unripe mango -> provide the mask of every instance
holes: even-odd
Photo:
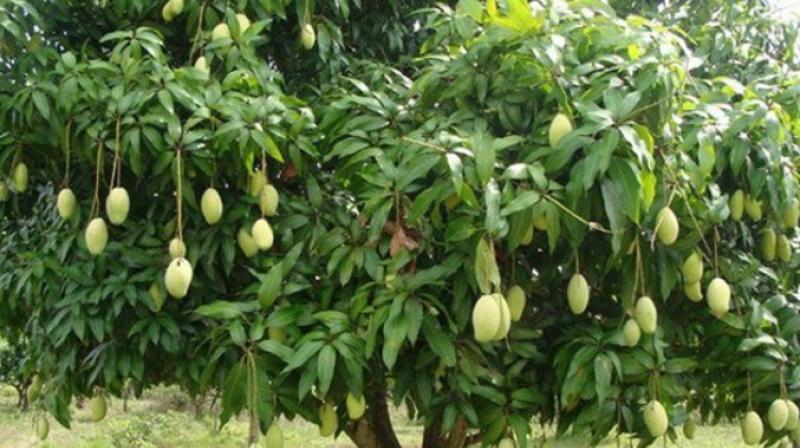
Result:
[[[533,219],[533,224],[534,226],[537,230],[546,231],[548,227],[548,223],[545,213],[540,213],[542,214],[536,215]]]
[[[685,421],[683,428],[683,433],[686,439],[691,440],[695,437],[697,428],[695,423],[691,418]]]
[[[262,218],[254,223],[251,230],[252,236],[259,250],[265,251],[271,248],[274,241],[274,237],[272,229],[266,219]]]
[[[164,302],[164,298],[161,292],[159,285],[154,281],[149,287],[148,292],[155,305],[155,311],[159,311],[162,307]]]
[[[457,194],[453,193],[445,199],[444,203],[447,210],[449,211],[453,209],[458,206],[461,202],[461,197]]]
[[[207,60],[204,56],[199,56],[194,65],[194,68],[206,74],[209,74],[209,68]]]
[[[263,171],[258,171],[250,175],[248,188],[251,195],[255,197],[259,197],[262,189],[267,183],[266,177]]]
[[[319,426],[320,436],[325,437],[333,435],[338,426],[338,417],[335,409],[331,403],[325,403],[320,407],[319,411],[320,427]]]
[[[162,19],[166,22],[171,22],[174,18],[176,14],[175,13],[172,1],[167,1],[162,8]]]
[[[492,341],[500,328],[501,328],[502,320],[501,312],[493,295],[489,294],[480,297],[473,308],[472,319],[475,340],[479,342],[487,342]]]
[[[169,244],[168,252],[171,259],[185,257],[186,253],[186,247],[183,241],[178,238],[173,238]]]
[[[268,335],[269,339],[277,342],[281,343],[285,342],[286,338],[285,332],[282,328],[278,327],[268,327]]]
[[[761,248],[762,256],[766,261],[773,261],[775,257],[776,247],[776,236],[775,232],[771,229],[766,229],[762,234],[761,244]]]
[[[633,347],[637,345],[639,341],[641,336],[641,332],[640,328],[635,319],[628,319],[624,325],[623,330],[624,338],[625,342],[628,347]]]
[[[507,438],[502,439],[497,446],[497,448],[516,448],[516,445],[513,439],[509,437],[505,437]]]
[[[266,431],[264,443],[265,448],[283,448],[284,444],[284,439],[282,431],[280,427],[277,423],[273,422],[269,429]]]
[[[753,197],[749,195],[745,197],[744,207],[745,211],[750,218],[755,221],[761,220],[762,216],[762,202]]]
[[[42,441],[46,440],[49,434],[49,422],[46,416],[42,415],[37,419],[36,424],[36,433],[38,438]]]
[[[688,299],[694,302],[699,302],[703,299],[703,295],[700,282],[688,284],[684,284],[684,293]]]
[[[206,189],[201,198],[201,210],[204,217],[208,224],[212,225],[217,223],[221,218],[223,211],[223,202],[218,192],[215,188],[211,187]]]
[[[656,221],[657,235],[662,244],[669,245],[673,244],[676,241],[679,234],[679,224],[677,218],[672,210],[668,207],[664,207],[659,213]]]
[[[179,15],[182,13],[184,6],[184,0],[170,0],[169,3],[172,3],[172,9],[175,16]]]
[[[657,310],[655,305],[651,298],[647,296],[641,296],[637,302],[634,311],[634,317],[642,332],[649,334],[655,333],[657,326]]]
[[[230,30],[227,24],[223,22],[215,26],[212,31],[212,41],[223,39],[227,39],[230,38]]]
[[[366,409],[366,403],[365,398],[363,394],[359,397],[357,397],[351,393],[348,393],[346,399],[346,404],[348,415],[351,420],[357,420],[361,418],[364,414]]]
[[[792,249],[791,244],[788,238],[784,235],[778,235],[776,243],[776,255],[779,260],[783,262],[787,262],[790,261],[792,254]]]
[[[241,228],[237,235],[237,242],[240,248],[243,253],[247,258],[251,258],[257,254],[258,250],[258,246],[253,238],[249,232],[245,229]]]
[[[77,200],[75,195],[71,189],[67,188],[63,188],[59,193],[57,199],[57,208],[60,218],[67,220],[74,216],[77,206]]]
[[[789,418],[789,410],[785,400],[781,399],[775,399],[772,403],[768,411],[767,419],[770,426],[773,430],[778,431],[783,430]]]
[[[239,13],[235,15],[239,28],[240,32],[242,34],[250,27],[251,23],[248,17],[244,14]]]
[[[4,202],[8,200],[9,196],[9,190],[7,185],[5,182],[1,182],[0,185],[0,202]]]
[[[492,294],[501,317],[500,326],[493,338],[496,342],[506,337],[510,329],[511,323],[511,314],[506,300],[502,294]]]
[[[16,191],[21,193],[26,191],[28,187],[28,166],[24,163],[18,163],[15,167],[12,174],[12,184],[15,190]]]
[[[128,215],[130,207],[130,200],[127,190],[121,187],[116,187],[110,191],[106,199],[106,212],[109,219],[112,224],[119,225],[125,221]]]
[[[268,183],[262,187],[259,196],[259,205],[260,209],[264,215],[270,217],[276,214],[279,203],[279,194],[276,188],[271,184]]]
[[[30,386],[28,387],[27,396],[30,403],[35,402],[39,397],[41,393],[43,387],[43,383],[40,376],[38,374],[33,376]]]
[[[534,232],[534,225],[531,224],[526,230],[521,239],[520,240],[520,245],[523,246],[527,246],[531,244],[533,240]]]
[[[800,425],[798,425],[795,429],[791,431],[789,435],[792,441],[797,442],[795,443],[800,443]]]
[[[569,307],[574,314],[582,314],[587,308],[589,301],[590,291],[587,283],[585,279],[581,274],[575,273],[571,278],[568,284],[567,291],[567,296]]]
[[[656,400],[652,400],[644,407],[644,421],[651,435],[655,438],[659,437],[665,434],[669,425],[668,417],[665,409],[661,403]]]
[[[797,227],[800,216],[800,202],[793,199],[783,214],[782,219],[783,226],[787,229]]]
[[[731,218],[735,221],[740,221],[742,217],[744,209],[745,196],[743,190],[736,190],[731,197],[729,202],[730,214]]]
[[[730,304],[730,297],[731,293],[729,285],[724,279],[717,277],[710,282],[707,288],[706,295],[706,299],[710,309],[714,315],[721,316],[728,312]]]
[[[175,298],[180,299],[186,296],[193,277],[193,270],[189,261],[184,258],[180,257],[172,260],[169,265],[166,271],[164,280],[166,288],[169,294]]]
[[[103,219],[98,217],[91,220],[87,226],[85,233],[85,240],[88,252],[93,255],[98,255],[103,252],[108,240],[108,232],[106,224]]]
[[[758,414],[753,411],[749,411],[741,421],[741,431],[744,442],[748,445],[757,445],[763,436],[763,432],[764,430],[762,421]]]
[[[787,421],[784,427],[784,430],[791,431],[800,426],[800,409],[793,401],[789,400],[785,400],[786,406],[787,404],[788,414]]]
[[[304,49],[309,50],[314,47],[316,39],[315,31],[312,25],[307,23],[302,26],[301,31],[301,43]]]
[[[512,321],[519,321],[521,317],[526,304],[526,297],[522,288],[518,285],[514,285],[506,292],[507,301]]]
[[[551,148],[555,148],[565,135],[572,131],[573,129],[572,125],[568,117],[562,113],[558,113],[553,119],[549,128],[548,137]]]
[[[98,422],[103,420],[106,415],[107,411],[107,404],[103,396],[97,395],[91,399],[88,406],[90,411],[91,421]]]
[[[683,281],[687,284],[695,283],[699,282],[702,278],[704,270],[703,260],[700,254],[694,251],[689,257],[687,257],[682,266]]]

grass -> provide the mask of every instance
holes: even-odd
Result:
[[[246,446],[247,422],[242,418],[233,420],[220,431],[214,431],[212,417],[207,414],[199,419],[195,418],[190,402],[182,393],[170,388],[158,388],[145,394],[141,399],[128,401],[128,412],[123,412],[122,400],[110,402],[108,416],[100,423],[89,422],[88,411],[74,408],[72,429],[65,429],[50,419],[50,436],[44,443],[37,440],[32,425],[33,412],[21,413],[16,407],[16,397],[12,389],[0,386],[0,448],[40,447],[45,448],[164,448],[181,447],[204,448],[240,448]],[[319,437],[316,426],[300,421],[281,421],[286,448],[348,448],[353,446],[344,434],[336,439]],[[738,427],[733,424],[713,427],[699,427],[695,441],[679,440],[677,446],[704,448],[743,448]],[[405,418],[403,411],[395,414],[394,422],[399,439],[406,448],[417,447],[421,438],[422,427]],[[582,448],[588,446],[586,440],[579,437],[570,437],[558,440],[551,440],[541,446],[552,448]],[[606,448],[616,447],[616,441],[610,439],[599,446]],[[536,427],[537,433],[542,434],[542,428]]]

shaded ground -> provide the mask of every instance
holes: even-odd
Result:
[[[87,411],[78,409],[74,412],[73,428],[69,431],[51,420],[50,436],[43,444],[36,439],[32,425],[33,412],[21,413],[16,409],[14,391],[9,388],[0,387],[0,447],[5,448],[41,447],[46,448],[165,448],[180,447],[203,448],[243,448],[248,426],[244,419],[234,420],[218,432],[214,432],[212,418],[207,415],[201,419],[196,419],[190,402],[184,395],[172,389],[159,388],[146,394],[141,400],[128,401],[128,412],[123,412],[121,399],[110,403],[108,416],[100,423],[89,422]],[[349,448],[353,446],[345,435],[336,439],[319,437],[317,427],[304,422],[293,422],[283,421],[281,425],[285,434],[285,448]],[[696,439],[690,442],[679,440],[678,446],[704,448],[743,448],[738,428],[732,425],[712,427],[699,427]],[[406,448],[416,447],[421,439],[422,428],[407,420],[401,411],[395,414],[394,421],[399,438]],[[548,442],[545,446],[552,448],[582,448],[587,446],[587,442],[581,438],[572,437]],[[617,446],[615,441],[611,440],[600,446],[609,448]]]

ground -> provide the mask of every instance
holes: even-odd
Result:
[[[107,418],[99,423],[91,423],[85,410],[75,409],[72,430],[67,430],[51,420],[51,432],[46,442],[42,443],[36,438],[32,426],[33,412],[21,413],[16,407],[16,399],[13,389],[0,386],[0,448],[24,448],[31,447],[54,448],[165,448],[180,447],[203,448],[243,448],[248,426],[244,419],[234,420],[218,432],[214,432],[212,419],[208,414],[200,419],[196,419],[189,398],[174,389],[159,388],[146,394],[139,400],[128,401],[128,412],[123,412],[123,401],[117,400],[111,402]],[[316,427],[306,423],[282,421],[281,425],[285,436],[285,448],[348,448],[353,446],[343,434],[337,439],[319,437]],[[701,448],[743,448],[738,428],[732,424],[714,427],[699,427],[696,439],[690,442],[680,440],[679,445]],[[395,423],[399,437],[404,446],[411,448],[417,446],[421,437],[422,428],[405,418],[403,412],[397,411],[395,415]],[[562,440],[554,440],[545,445],[554,448],[571,448],[586,447],[587,443],[583,438],[572,437]],[[613,439],[600,446],[609,448],[618,446]],[[542,428],[536,427],[537,433],[542,434]]]

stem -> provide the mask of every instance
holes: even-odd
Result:
[[[610,230],[606,229],[600,224],[596,222],[591,222],[586,220],[577,214],[567,207],[562,203],[552,196],[548,194],[544,193],[543,196],[544,198],[553,203],[566,212],[575,219],[582,223],[588,227],[592,230],[596,230],[604,233],[611,234],[615,233]]]
[[[197,29],[192,45],[189,55],[189,65],[191,65],[194,58],[194,54],[197,49],[202,33],[202,21],[204,17],[205,10],[208,4],[209,0],[205,0],[202,4],[199,12],[197,25]]]
[[[183,241],[182,234],[182,146],[177,146],[176,165],[176,197],[177,219],[176,233],[177,237],[181,241]]]
[[[700,228],[699,222],[698,222],[691,206],[689,202],[685,192],[679,187],[678,188],[681,196],[686,204],[688,210],[693,223],[697,231],[700,236],[704,246],[709,253],[713,252],[712,251],[710,246],[705,238],[704,234]],[[712,262],[703,254],[702,255],[708,260],[706,261]]]
[[[68,187],[69,185],[70,164],[71,154],[71,136],[72,118],[70,118],[67,123],[65,131],[65,140],[64,144],[65,152],[65,174],[63,182],[64,187]]]
[[[98,141],[98,145],[96,157],[96,161],[95,184],[93,200],[90,213],[90,217],[92,218],[96,217],[99,213],[100,204],[99,189],[101,173],[102,161],[102,157],[103,141],[101,137]]]
[[[446,148],[436,145],[407,137],[404,136],[400,139],[420,146],[436,150],[440,152],[447,153],[448,151]]]
[[[249,394],[250,392],[250,401],[249,412],[250,422],[248,444],[250,446],[257,444],[259,438],[260,430],[257,409],[257,372],[254,358],[248,350],[247,357],[248,366],[250,370],[251,380]]]
[[[120,180],[118,174],[119,170],[120,146],[120,131],[121,123],[120,116],[118,113],[116,117],[115,128],[115,144],[114,157],[112,165],[112,173],[109,188],[113,188],[119,185]]]

